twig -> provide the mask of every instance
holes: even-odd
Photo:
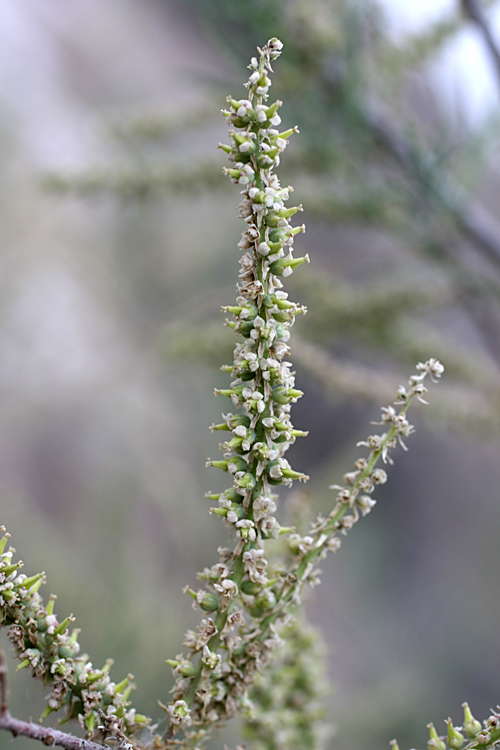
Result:
[[[89,740],[83,739],[56,729],[41,726],[32,722],[28,722],[14,718],[10,714],[8,707],[7,670],[3,653],[0,650],[0,729],[11,732],[14,737],[21,735],[40,741],[47,746],[55,745],[70,750],[103,750],[103,746]]]
[[[500,85],[500,50],[494,37],[481,7],[479,3],[475,0],[461,0],[462,8],[465,15],[477,25],[484,38],[485,43],[492,58],[498,79]]]
[[[3,653],[0,649],[0,719],[3,719],[8,713],[8,698],[7,675],[7,670]]]

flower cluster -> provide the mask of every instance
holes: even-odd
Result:
[[[184,641],[189,653],[168,661],[176,679],[171,702],[165,707],[170,723],[164,738],[167,747],[200,745],[206,734],[237,714],[253,712],[248,692],[261,670],[269,663],[273,650],[282,642],[278,633],[291,619],[289,607],[298,601],[303,585],[318,583],[317,561],[340,546],[339,533],[346,533],[361,514],[365,515],[373,505],[372,490],[387,479],[384,471],[374,467],[380,457],[386,462],[390,450],[412,431],[404,415],[412,398],[426,392],[422,382],[427,373],[438,378],[443,367],[431,359],[411,381],[409,390],[399,389],[400,413],[389,407],[383,412],[383,422],[390,427],[384,435],[369,438],[370,456],[357,462],[354,471],[345,476],[346,487],[338,487],[337,505],[327,519],[320,518],[305,537],[281,526],[275,515],[277,498],[273,487],[308,478],[291,467],[284,455],[296,438],[306,433],[293,427],[290,416],[291,406],[303,393],[296,388],[290,363],[283,358],[289,353],[290,328],[297,314],[306,310],[288,299],[282,280],[309,257],[293,258],[293,237],[305,227],[292,227],[289,220],[302,206],[284,207],[292,188],[282,188],[273,170],[295,129],[279,132],[279,101],[266,105],[272,61],[280,54],[282,44],[274,38],[251,60],[247,99],[228,99],[229,109],[224,112],[231,126],[232,145],[219,145],[229,156],[233,166],[223,171],[243,190],[238,212],[246,224],[239,246],[243,252],[235,305],[222,308],[234,317],[226,322],[243,339],[235,347],[233,363],[222,368],[234,378],[227,389],[217,389],[215,394],[226,396],[239,411],[227,413],[211,430],[230,433],[222,445],[223,459],[207,461],[231,476],[233,484],[222,493],[207,496],[218,504],[210,511],[224,518],[235,540],[233,548],[219,548],[219,561],[199,574],[205,588],[185,590],[205,614],[197,631],[188,631]],[[265,541],[287,534],[293,559],[291,566],[271,565],[265,555]]]
[[[109,674],[112,661],[108,660],[102,669],[94,669],[86,654],[80,654],[80,646],[77,640],[79,630],[75,629],[70,633],[68,627],[74,619],[71,615],[60,622],[54,613],[54,596],[45,606],[38,591],[45,578],[44,572],[29,577],[19,572],[22,567],[22,561],[13,562],[14,548],[5,549],[9,536],[6,532],[0,541],[0,625],[9,627],[8,634],[20,663],[16,669],[31,668],[33,676],[51,687],[46,706],[40,720],[63,708],[68,719],[77,718],[89,737],[95,734],[102,738],[120,733],[131,735],[150,721],[130,707],[128,697],[133,688],[131,674],[117,684],[111,681]],[[113,732],[108,726],[112,717]],[[0,531],[5,532],[3,525]]]

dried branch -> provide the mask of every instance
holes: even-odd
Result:
[[[102,750],[102,745],[93,742],[55,729],[41,726],[32,722],[28,722],[11,717],[8,707],[7,670],[3,654],[0,650],[0,729],[11,732],[14,737],[21,735],[40,741],[47,746],[57,745],[68,750]]]
[[[44,727],[38,724],[17,719],[13,717],[12,718],[8,712],[4,715],[0,716],[0,728],[11,732],[14,737],[21,735],[40,741],[47,746],[56,745],[64,748],[67,750],[103,750],[103,746],[86,739],[80,738],[53,728]]]

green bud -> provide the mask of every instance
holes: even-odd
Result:
[[[272,316],[276,321],[281,322],[286,322],[290,320],[294,317],[294,314],[289,312],[281,311],[279,312],[274,312],[273,311]]]
[[[223,507],[213,507],[215,508],[210,508],[210,512],[213,514],[223,517],[227,517],[228,511],[228,509]]]
[[[243,502],[243,496],[237,492],[235,488],[232,487],[224,491],[223,496],[231,502],[231,503],[240,504]]]
[[[277,403],[284,405],[289,403],[292,399],[296,398],[300,398],[303,394],[303,392],[297,389],[291,388],[285,388],[285,386],[280,385],[272,388],[272,399]]]
[[[248,118],[242,118],[231,114],[231,121],[234,126],[238,128],[244,128],[248,123]]]
[[[101,678],[102,680],[103,674],[104,674],[102,670],[96,672],[88,674],[86,679],[86,683],[88,684],[92,684],[99,681]],[[117,691],[120,692],[122,691]]]
[[[289,129],[283,132],[278,134],[276,137],[286,140],[288,138],[294,133],[299,133],[299,131],[297,127],[296,126],[294,127]]]
[[[281,217],[282,218],[279,213],[274,211],[269,211],[264,218],[264,222],[267,226],[272,227],[277,227]]]
[[[233,139],[238,146],[242,145],[248,141],[247,137],[239,133],[233,133],[232,136]]]
[[[451,718],[446,720],[447,728],[447,742],[448,746],[454,750],[460,750],[464,743],[464,737],[462,733],[458,731],[458,729],[454,727]]]
[[[46,610],[47,615],[51,615],[53,614],[54,604],[57,597],[53,594],[51,594],[50,597],[49,601],[47,605]]]
[[[242,452],[241,448],[243,441],[245,438],[237,436],[228,441],[223,444],[223,448],[226,450],[230,450],[238,452]]]
[[[194,673],[194,666],[191,662],[187,661],[186,661],[181,664],[181,665],[178,670],[179,673],[184,677],[191,677]],[[135,716],[137,722],[137,715],[136,717]]]
[[[84,719],[84,722],[87,729],[90,734],[92,734],[94,730],[96,722],[96,717],[93,711],[89,716]]]
[[[278,431],[282,432],[290,429],[284,422],[280,422],[276,421],[274,424],[274,429],[276,429]]]
[[[116,693],[123,693],[133,678],[133,675],[130,674],[115,686]]]
[[[214,594],[206,592],[200,604],[200,606],[204,611],[211,612],[215,611],[219,609],[219,602],[217,598]]]
[[[217,425],[213,424],[210,429],[213,431],[229,431],[232,429],[225,423],[221,423]]]
[[[234,152],[234,149],[230,146],[220,143],[218,144],[218,148],[222,150],[228,154],[230,154]]]
[[[247,472],[244,476],[237,480],[236,483],[239,487],[248,489],[252,489],[256,484],[256,480],[254,476]]]
[[[248,471],[248,465],[247,461],[240,456],[234,456],[227,461],[228,467],[233,464],[236,472],[243,471],[245,472]]]
[[[43,711],[40,717],[39,721],[41,722],[56,710],[47,705]]]
[[[72,622],[74,619],[73,615],[70,615],[70,616],[64,619],[55,629],[53,634],[54,636],[61,635],[63,634],[70,622]]]
[[[240,374],[240,378],[245,382],[248,382],[255,379],[255,373],[249,370],[241,370],[239,374]]]
[[[261,204],[265,203],[266,194],[262,191],[259,191],[255,196],[252,201],[255,203]]]
[[[282,473],[283,477],[293,479],[301,479],[305,481],[306,481],[310,478],[309,477],[303,473],[297,472],[290,468],[282,468]]]
[[[264,613],[265,612],[265,608],[261,606],[257,605],[252,606],[248,609],[250,613],[253,618],[257,618],[261,617]]]
[[[180,717],[184,717],[188,715],[189,713],[189,708],[187,704],[184,700],[178,700],[175,705],[174,712],[175,715]]]
[[[268,119],[271,119],[276,113],[278,108],[282,106],[282,102],[280,100],[276,100],[273,104],[266,108],[265,112]]]
[[[7,541],[10,537],[10,535],[9,534],[5,534],[0,541],[0,554],[3,554]]]
[[[40,573],[25,579],[22,583],[15,586],[16,590],[22,587],[28,590],[44,577],[44,573]]]
[[[279,218],[283,218],[287,219],[292,217],[295,213],[303,211],[302,205],[298,205],[300,206],[286,208],[282,208],[277,211],[277,215]]]
[[[72,633],[69,640],[70,644],[74,644],[77,640],[78,635],[82,631],[78,628],[75,628],[72,632]],[[109,662],[109,666],[106,667],[108,671],[111,666],[113,662],[110,658],[110,660],[108,660],[107,665]]]
[[[209,465],[216,468],[219,468],[226,472],[228,471],[228,461],[226,460],[215,460],[209,462]]]
[[[254,329],[254,324],[252,320],[245,320],[243,321],[239,321],[236,326],[235,330],[239,333],[245,338],[249,338],[252,330]]]
[[[469,706],[467,702],[463,702],[462,706],[464,710],[464,729],[468,737],[472,739],[481,731],[482,727],[480,722],[474,718],[472,714]]]
[[[249,595],[254,595],[259,593],[262,589],[262,584],[257,583],[250,580],[246,580],[241,584],[240,588],[243,593]]]
[[[277,276],[281,276],[286,268],[289,267],[293,270],[305,262],[309,262],[309,256],[307,255],[301,258],[289,259],[281,259],[274,262],[269,266],[269,269],[272,274]]]
[[[14,563],[16,564],[5,565],[5,566],[0,568],[1,572],[6,576],[10,575],[21,567],[21,563]]]
[[[228,421],[231,429],[233,429],[237,426],[242,425],[249,428],[251,421],[248,415],[241,414],[237,414],[231,416]]]
[[[26,658],[16,667],[16,671],[19,671],[24,668],[30,665],[30,660],[27,658]]]
[[[440,739],[432,722],[426,726],[429,730],[429,736],[430,738],[427,744],[428,750],[446,750],[446,743],[441,739]]]

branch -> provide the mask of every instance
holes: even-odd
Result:
[[[423,157],[380,116],[372,111],[365,111],[364,115],[368,124],[379,141],[396,157],[399,162],[411,175],[416,176],[422,187],[433,190],[434,194],[440,201],[452,214],[456,223],[461,230],[488,259],[500,269],[500,226],[491,214],[481,206],[475,206],[467,205],[465,197],[459,194],[456,188],[452,189],[450,186],[429,184],[429,179],[431,175],[431,165],[426,162]]]
[[[462,8],[465,15],[477,25],[484,39],[484,41],[492,58],[498,79],[500,84],[500,51],[496,41],[493,36],[492,32],[480,5],[476,0],[461,0]]]
[[[75,736],[56,729],[44,727],[34,723],[17,719],[11,716],[8,707],[7,669],[2,651],[0,649],[0,729],[10,731],[14,737],[21,735],[40,741],[46,746],[57,745],[69,750],[102,750],[102,745]]]
[[[41,726],[32,722],[28,722],[11,717],[9,712],[7,711],[0,715],[0,728],[11,732],[14,737],[21,735],[37,740],[48,746],[54,745],[62,747],[68,750],[103,750],[103,746],[94,742],[51,728]]]

